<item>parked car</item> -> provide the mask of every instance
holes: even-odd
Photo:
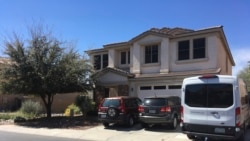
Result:
[[[123,96],[121,97],[111,97],[103,99],[103,100],[100,104],[98,110],[98,119],[102,122],[105,127],[107,127],[111,124],[109,123],[114,123],[125,124],[130,127],[133,126],[136,121],[138,121],[139,118],[137,117],[139,116],[138,107],[141,103],[141,101],[140,99],[136,97],[131,97]]]
[[[238,139],[243,141],[245,132],[249,124],[250,119],[248,95],[246,90],[246,86],[242,79],[238,79],[238,78],[234,76],[218,75],[208,75],[204,76],[201,76],[186,78],[183,80],[182,91],[182,96],[181,123],[182,131],[187,135],[189,139],[201,138],[222,140],[223,139],[231,139],[233,140]]]
[[[166,124],[170,125],[170,128],[175,129],[177,128],[178,123],[178,119],[180,119],[180,113],[181,101],[179,97],[177,96],[171,96],[169,97],[158,97],[144,98],[142,105],[139,106],[139,117],[142,127],[147,128],[151,126],[149,125],[162,124]]]

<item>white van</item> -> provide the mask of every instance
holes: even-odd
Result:
[[[189,139],[201,138],[210,139],[235,139],[244,140],[244,135],[245,131],[248,126],[250,118],[249,109],[249,101],[245,83],[241,79],[237,79],[235,76],[219,75],[208,75],[204,76],[201,76],[186,78],[183,80],[181,101],[182,106],[181,109],[181,121],[180,125],[182,129],[183,133],[187,134]]]

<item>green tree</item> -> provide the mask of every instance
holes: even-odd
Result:
[[[27,94],[36,95],[40,96],[46,108],[48,118],[52,117],[51,116],[51,108],[53,101],[54,95],[59,93],[80,92],[85,92],[92,89],[91,86],[85,83],[86,78],[91,72],[91,68],[87,60],[76,52],[73,47],[66,43],[61,42],[57,38],[53,37],[49,30],[45,30],[44,26],[37,25],[27,29],[29,30],[30,40],[23,40],[15,34],[12,39],[4,41],[5,51],[4,53],[9,57],[12,63],[1,71],[1,76],[4,81],[1,86],[1,88],[4,93],[21,94]]]
[[[250,92],[250,67],[248,66],[246,67],[238,73],[237,77],[238,75],[238,77],[243,79],[247,86],[247,91]]]

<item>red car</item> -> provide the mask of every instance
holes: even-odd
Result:
[[[103,100],[99,106],[98,113],[98,119],[102,122],[105,127],[107,127],[111,124],[109,123],[115,123],[124,124],[130,127],[133,126],[136,121],[138,121],[139,117],[138,107],[141,103],[141,101],[139,98],[135,97],[122,96],[120,97],[111,97],[103,99]]]

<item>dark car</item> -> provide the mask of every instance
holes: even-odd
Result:
[[[98,110],[98,119],[102,122],[105,127],[107,127],[111,124],[109,123],[114,123],[125,124],[129,126],[129,127],[133,126],[136,121],[138,121],[139,117],[138,107],[141,103],[141,101],[139,98],[135,97],[129,97],[124,96],[120,97],[111,97],[103,99],[103,100],[100,104]]]
[[[171,96],[169,97],[160,97],[144,98],[143,104],[139,106],[139,117],[142,127],[148,128],[150,124],[151,125],[160,124],[165,124],[170,125],[170,128],[175,129],[176,129],[178,122],[179,118],[180,120],[180,115],[181,101],[179,97],[175,96]]]

